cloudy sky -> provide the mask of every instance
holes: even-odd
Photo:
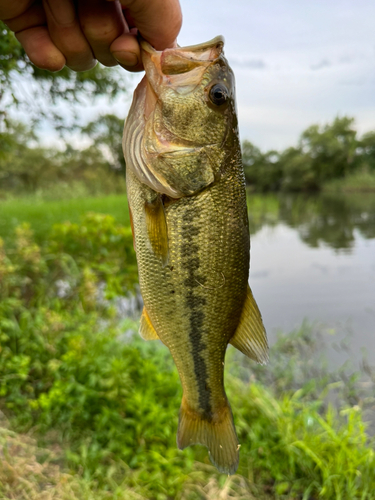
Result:
[[[184,17],[184,23],[179,39],[180,45],[192,44],[207,40],[219,34],[226,38],[225,53],[236,75],[237,95],[241,137],[250,140],[263,149],[280,149],[296,143],[299,134],[312,123],[326,123],[338,115],[347,115],[355,117],[358,130],[362,132],[375,128],[375,1],[365,0],[181,0]]]
[[[375,2],[368,0],[181,0],[184,22],[178,41],[180,45],[190,45],[206,41],[220,34],[225,36],[225,53],[236,75],[237,94],[241,139],[248,139],[263,150],[284,148],[296,144],[299,135],[305,128],[314,123],[324,124],[333,120],[336,115],[347,115],[355,118],[357,127],[360,133],[375,129]],[[132,92],[142,75],[123,74],[129,82],[129,95],[110,105],[106,104],[103,100],[95,105],[88,98],[86,106],[81,109],[82,121],[88,121],[96,118],[99,112],[113,112],[125,118],[131,99]],[[51,131],[46,131],[44,137],[48,140]]]

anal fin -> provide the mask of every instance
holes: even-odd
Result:
[[[235,333],[230,342],[234,347],[241,351],[245,355],[261,364],[265,364],[269,361],[268,352],[268,343],[265,329],[259,309],[248,285],[246,298],[239,324]]]
[[[147,341],[148,340],[154,340],[159,339],[158,335],[155,330],[151,322],[145,307],[144,306],[140,321],[139,333],[142,338]]]
[[[145,210],[147,234],[152,249],[156,256],[161,259],[164,268],[168,263],[169,252],[168,237],[167,225],[164,206],[160,196],[158,196],[151,202],[145,201]]]

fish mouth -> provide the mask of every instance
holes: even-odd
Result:
[[[160,51],[156,49],[143,38],[140,38],[140,42],[142,49],[150,54],[160,53],[164,52],[169,53],[167,52],[189,53],[193,54],[194,59],[209,59],[213,60],[217,58],[218,54],[212,53],[213,50],[221,54],[222,49],[224,46],[224,37],[220,35],[207,42],[200,43],[193,45],[188,45],[185,47],[179,47],[178,45],[175,47],[171,47]]]
[[[218,58],[222,52],[224,44],[224,37],[220,35],[206,42],[183,47],[178,46],[165,49],[162,51],[158,51],[151,46],[151,44],[144,39],[140,37],[140,44],[143,51],[151,55],[158,54],[162,54],[174,56],[179,56],[190,60],[191,61],[212,61]]]
[[[177,46],[159,51],[155,49],[144,39],[140,39],[143,66],[144,66],[147,78],[155,94],[158,95],[158,90],[162,85],[167,85],[181,92],[187,92],[196,86],[208,66],[215,62],[223,56],[224,37],[218,36],[211,40],[203,43],[184,47]]]

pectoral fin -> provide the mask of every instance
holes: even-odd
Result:
[[[140,321],[140,325],[139,332],[140,336],[145,340],[154,340],[159,339],[159,338],[150,320],[147,312],[144,306]]]
[[[157,257],[161,259],[164,268],[168,263],[169,250],[168,243],[168,233],[164,206],[160,196],[158,196],[151,202],[145,201],[146,226],[148,238],[153,251]]]
[[[268,342],[260,311],[256,303],[249,286],[248,286],[246,299],[238,327],[234,335],[230,341],[231,344],[245,355],[261,364],[266,364],[268,361]]]

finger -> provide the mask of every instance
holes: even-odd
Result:
[[[41,2],[37,2],[29,6],[31,7],[18,16],[4,22],[12,31],[16,33],[33,27],[44,26],[46,25],[46,18],[43,7]]]
[[[0,5],[0,20],[9,20],[19,16],[29,8],[32,4],[34,0],[21,0],[9,2],[8,0],[2,2],[2,5]]]
[[[88,70],[95,66],[96,62],[90,47],[80,27],[73,0],[42,0],[46,14],[49,31],[53,42],[66,58],[66,65],[70,68],[76,71],[81,71]]]
[[[139,44],[137,38],[136,30],[131,30],[131,33],[124,34],[117,38],[112,44],[110,48],[111,52],[118,63],[122,66],[129,71],[134,72],[142,71],[143,67],[141,59],[140,49]]]
[[[44,10],[40,1],[32,4],[28,9],[18,16],[6,22],[9,28],[15,32],[17,38],[24,48],[31,62],[41,69],[46,69],[53,72],[61,70],[64,66],[66,61],[64,56],[54,44],[50,38],[46,24],[46,18]]]
[[[64,56],[51,40],[48,30],[46,26],[40,26],[38,27],[33,27],[16,33],[16,37],[24,48],[31,62],[36,66],[53,72],[61,70],[65,65],[66,60]]]
[[[122,5],[126,8],[139,32],[155,49],[160,50],[173,46],[182,25],[182,17],[181,8],[178,0],[120,0]]]
[[[78,9],[80,24],[83,32],[94,53],[96,59],[106,66],[113,66],[118,63],[111,53],[110,46],[114,40],[127,31],[129,31],[122,13],[121,5],[117,2],[113,3],[105,2],[101,0],[81,0],[78,4]]]
[[[57,48],[52,41],[49,35],[46,25],[46,18],[44,10],[40,1],[31,5],[28,9],[18,16],[6,22],[9,28],[15,32],[17,38],[24,48],[31,62],[41,69],[46,69],[54,72],[62,69],[65,64],[65,58],[61,52]]]

